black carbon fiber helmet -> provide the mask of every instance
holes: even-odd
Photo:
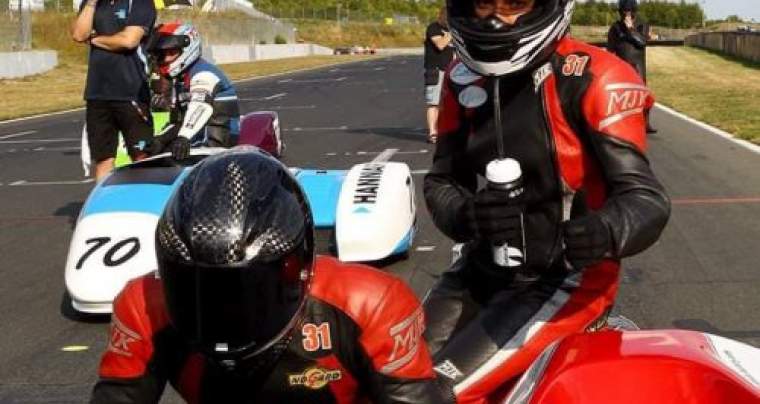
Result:
[[[223,364],[234,364],[256,357],[286,339],[300,319],[312,273],[314,258],[313,219],[304,193],[287,168],[274,158],[254,147],[239,147],[207,158],[191,171],[169,201],[157,226],[156,245],[159,274],[162,280],[170,321],[180,334],[207,356]]]
[[[497,16],[493,15],[483,18],[476,17],[474,11],[476,2],[495,0],[447,0],[449,25],[452,33],[454,46],[460,59],[472,70],[483,75],[492,76],[501,76],[519,72],[531,68],[544,61],[556,48],[557,43],[567,32],[574,8],[575,0],[536,0],[532,11],[520,17],[514,25],[505,24]]]

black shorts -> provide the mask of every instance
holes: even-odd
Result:
[[[134,147],[141,141],[150,141],[153,136],[153,126],[148,104],[123,101],[87,100],[86,121],[88,140],[92,160],[97,162],[115,157],[118,144],[118,132],[122,133],[129,154],[134,158],[141,153]]]

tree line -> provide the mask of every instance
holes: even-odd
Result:
[[[439,9],[443,3],[441,0],[250,0],[256,8],[279,18],[312,18],[346,20],[373,20],[380,21],[386,18],[403,16],[416,18],[417,21],[425,23],[436,18]],[[705,14],[700,5],[687,3],[683,0],[679,3],[673,3],[662,0],[640,1],[639,10],[640,17],[652,25],[673,28],[691,28],[703,24]],[[577,3],[573,23],[577,25],[587,25],[606,26],[618,19],[617,2],[613,3],[595,0],[588,0],[582,3]]]
[[[639,3],[638,17],[651,25],[672,28],[694,28],[702,25],[705,18],[704,12],[699,4],[687,3],[683,0],[678,3],[658,0],[654,1],[644,1]],[[606,26],[619,19],[617,2],[613,3],[593,0],[588,0],[583,3],[577,3],[573,19],[573,23],[577,25]]]

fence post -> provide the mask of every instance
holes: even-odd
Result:
[[[18,30],[16,39],[18,43],[14,46],[18,50],[29,50],[31,47],[31,9],[30,11],[31,4],[25,4],[25,0],[14,0],[18,2]]]

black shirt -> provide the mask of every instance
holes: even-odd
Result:
[[[453,58],[453,48],[450,43],[443,51],[438,49],[431,39],[432,37],[444,35],[445,29],[438,21],[432,23],[428,26],[426,31],[424,65],[426,69],[432,69],[445,70]]]
[[[623,21],[616,21],[610,28],[608,35],[608,49],[613,53],[634,67],[641,77],[646,79],[646,51],[647,35],[645,34],[648,30],[645,24],[638,24],[635,29],[628,29]]]
[[[137,100],[148,103],[150,97],[147,83],[146,60],[141,47],[124,52],[112,52],[90,45],[89,64],[84,99],[89,100],[104,100],[127,101]],[[156,12],[153,0],[99,0],[96,7],[93,23],[93,28],[97,35],[111,35],[119,32],[128,26],[140,26],[148,33],[156,21]]]

